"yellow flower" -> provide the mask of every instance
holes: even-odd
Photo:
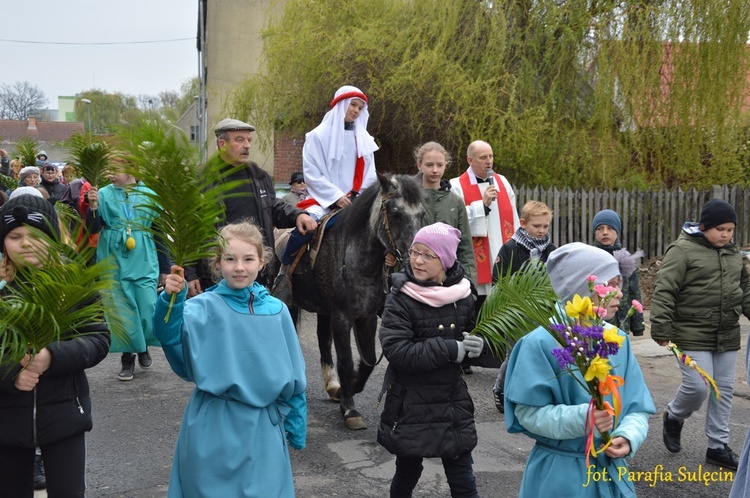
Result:
[[[595,378],[601,381],[604,381],[612,368],[607,358],[600,358],[598,354],[590,363],[584,376],[585,381],[589,382]]]
[[[565,307],[566,314],[570,317],[575,319],[578,318],[594,318],[595,316],[593,309],[593,303],[589,297],[581,298],[577,293],[574,297],[572,302],[568,301]]]
[[[609,326],[611,327],[606,327],[603,333],[603,338],[605,342],[612,343],[617,343],[620,347],[624,341],[625,337],[620,335],[617,328]]]

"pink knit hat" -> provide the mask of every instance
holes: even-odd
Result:
[[[440,222],[429,225],[420,229],[415,236],[412,245],[419,243],[423,244],[435,252],[442,264],[444,271],[449,269],[455,264],[457,247],[460,241],[460,231],[450,225]]]

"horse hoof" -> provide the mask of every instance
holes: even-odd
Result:
[[[340,402],[340,398],[341,388],[340,386],[336,387],[330,387],[326,390],[329,396],[329,400],[333,402]]]
[[[358,416],[352,416],[348,418],[345,418],[345,423],[347,427],[351,430],[359,430],[368,428],[366,424],[361,416],[357,415]]]

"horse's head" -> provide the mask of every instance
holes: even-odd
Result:
[[[370,221],[370,228],[372,232],[377,234],[378,239],[388,250],[397,251],[401,256],[405,254],[421,224],[424,209],[422,204],[423,194],[422,187],[413,176],[401,175],[388,176],[378,173],[378,178],[380,190],[376,197],[371,210]]]

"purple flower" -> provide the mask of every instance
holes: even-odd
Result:
[[[570,365],[574,365],[575,363],[573,356],[569,350],[565,348],[556,348],[551,351],[552,355],[556,358],[561,369],[566,369]]]

